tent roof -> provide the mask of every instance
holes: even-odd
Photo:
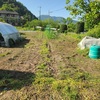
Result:
[[[18,33],[18,32],[15,27],[7,23],[0,22],[0,32],[2,35],[7,34]]]

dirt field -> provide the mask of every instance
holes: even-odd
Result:
[[[93,60],[88,57],[88,50],[79,50],[77,46],[79,40],[75,38],[71,35],[66,35],[62,34],[59,38],[50,40],[45,39],[41,32],[29,32],[27,33],[21,33],[22,37],[26,38],[20,43],[20,44],[13,48],[8,48],[0,47],[0,100],[100,100],[100,78],[99,80],[100,74],[100,59]]]

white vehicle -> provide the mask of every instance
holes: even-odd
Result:
[[[7,23],[0,22],[0,45],[3,46],[11,47],[14,46],[17,40],[20,39],[20,35],[16,28],[13,26]]]

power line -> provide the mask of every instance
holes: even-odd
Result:
[[[51,13],[58,11],[65,9],[66,8],[61,8],[56,10],[50,11],[49,9],[48,13],[49,17]]]
[[[61,8],[56,10],[50,11],[52,13],[58,11],[65,9],[66,8]]]

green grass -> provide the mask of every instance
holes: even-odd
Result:
[[[2,91],[7,90],[5,91],[13,89],[14,90],[19,89],[27,85],[33,84],[31,83],[34,81],[35,75],[33,73],[29,73],[25,72],[27,73],[16,71],[4,70],[0,70],[0,91]]]
[[[33,83],[33,85],[35,89],[36,92],[37,90],[37,95],[41,95],[41,96],[45,95],[50,94],[50,99],[57,100],[83,100],[81,99],[87,100],[91,100],[91,96],[88,96],[90,91],[92,95],[93,100],[95,100],[95,97],[92,91],[92,90],[96,91],[95,89],[99,86],[100,82],[99,78],[95,77],[89,73],[81,69],[77,69],[79,68],[75,67],[76,68],[69,66],[69,68],[66,68],[62,66],[58,66],[59,73],[55,77],[53,72],[49,69],[49,64],[52,63],[51,57],[48,57],[49,54],[50,56],[50,51],[48,47],[48,41],[44,40],[40,48],[40,52],[39,52],[42,58],[42,59],[41,63],[37,66],[36,75],[36,77]],[[88,56],[89,49],[85,49],[83,50],[77,49],[75,52],[83,57],[87,58]],[[65,40],[67,36],[69,36],[77,40],[80,40],[83,36],[75,34],[62,35],[61,33],[61,38],[59,39],[63,39]],[[74,59],[76,59],[72,57],[71,59],[70,57],[70,61]],[[99,91],[99,90],[100,89],[96,90]],[[85,93],[83,92],[84,90],[85,92]]]
[[[10,52],[4,52],[6,53],[2,53],[1,52],[0,57],[5,57],[5,56],[10,54]]]
[[[85,57],[89,58],[89,55],[88,57],[89,53],[89,48],[88,48],[81,50],[78,48],[77,51],[77,53]]]
[[[85,34],[80,34],[72,33],[68,33],[68,34],[70,37],[80,41],[81,40],[87,35]]]

